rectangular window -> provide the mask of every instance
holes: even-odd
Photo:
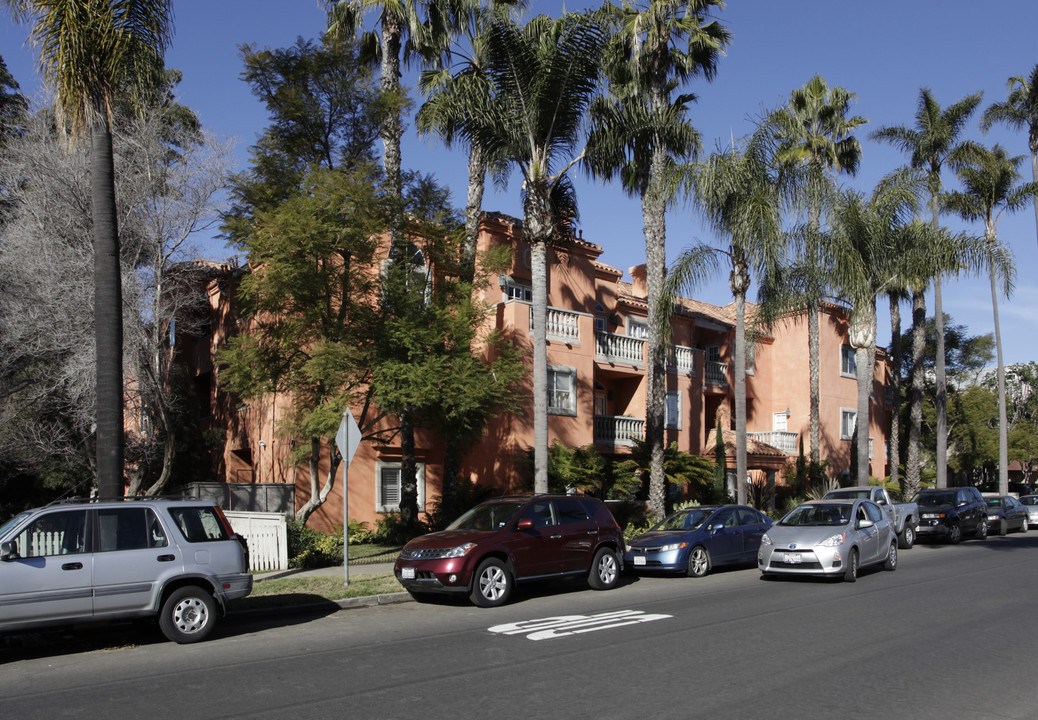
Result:
[[[853,410],[845,408],[841,410],[841,421],[840,425],[841,431],[841,440],[851,440],[854,433],[856,421],[856,410]]]
[[[666,428],[681,430],[681,395],[679,391],[668,391],[666,397]]]
[[[855,356],[855,351],[850,345],[843,345],[841,348],[841,366],[840,370],[842,376],[855,377],[856,373]]]
[[[170,515],[186,540],[191,543],[229,540],[230,536],[224,524],[220,518],[221,512],[215,506],[206,506],[202,507],[177,507],[169,508]]]
[[[706,358],[707,362],[720,362],[720,345],[710,345],[706,347]]]
[[[519,284],[512,284],[510,283],[505,285],[504,292],[506,300],[516,300],[524,302],[532,302],[532,287]]]
[[[548,410],[549,414],[576,415],[576,372],[575,368],[556,366],[549,365],[548,370]]]
[[[97,528],[98,548],[99,552],[145,549],[165,546],[168,544],[164,530],[151,508],[129,507],[100,509],[97,513]]]
[[[627,335],[634,338],[644,339],[648,338],[648,326],[646,321],[644,320],[633,318],[628,318]]]
[[[755,375],[755,345],[751,342],[747,342],[745,352],[745,369],[747,375]]]
[[[402,476],[400,463],[387,463],[377,462],[376,467],[377,478],[376,489],[377,493],[376,502],[376,512],[382,513],[399,511],[402,494]],[[418,509],[424,510],[425,463],[418,463],[416,469]]]
[[[605,317],[596,315],[594,319],[594,328],[596,333],[603,333],[607,331],[607,323]]]

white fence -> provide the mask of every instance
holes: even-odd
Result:
[[[248,544],[250,557],[250,571],[288,570],[287,528],[285,515],[281,513],[225,511],[225,515],[235,532],[246,538]]]

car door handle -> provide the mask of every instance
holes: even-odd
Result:
[[[79,570],[83,568],[82,562],[72,562],[70,563],[66,563],[61,566],[63,571],[64,570],[68,571],[73,570]]]
[[[557,534],[556,535],[552,535],[551,534],[550,539],[560,539],[562,538],[562,534]]]
[[[175,560],[175,555],[169,554],[160,555],[156,558],[160,562],[171,562]]]
[[[600,534],[598,533],[600,532],[596,529],[597,530],[590,530],[586,533],[589,535],[593,535],[592,536]]]

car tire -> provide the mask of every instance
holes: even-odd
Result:
[[[687,571],[687,576],[701,578],[708,574],[711,568],[711,561],[709,551],[701,545],[697,545],[691,551],[689,555]]]
[[[956,523],[951,525],[949,528],[948,541],[952,544],[958,544],[962,539],[962,534],[960,526]]]
[[[911,549],[915,543],[916,538],[914,529],[907,521],[902,532],[898,537],[898,544],[901,549]]]
[[[1029,522],[1026,516],[1022,521],[1021,526],[1019,532],[1023,533],[1027,533],[1029,529]]]
[[[852,548],[849,553],[846,567],[844,572],[843,579],[846,582],[855,582],[857,578],[859,567],[859,554],[857,548]]]
[[[986,521],[981,521],[979,524],[975,534],[975,538],[979,540],[986,540],[989,534],[989,530],[988,525]]]
[[[898,548],[898,542],[894,539],[890,545],[888,555],[884,564],[884,570],[891,571],[895,571],[897,568],[898,556],[897,558]]]
[[[1006,536],[1008,532],[1008,522],[1004,519],[1000,521],[998,536],[1002,537]]]
[[[496,558],[488,558],[479,565],[473,577],[470,599],[476,605],[480,607],[494,607],[502,605],[509,599],[514,583],[512,576],[504,562]]]
[[[179,644],[187,644],[202,641],[209,635],[217,622],[215,601],[209,592],[198,586],[186,586],[172,592],[163,604],[159,617],[159,626],[166,638]]]
[[[588,575],[588,585],[595,590],[610,590],[618,584],[620,575],[620,563],[616,553],[609,548],[603,547],[597,551]]]

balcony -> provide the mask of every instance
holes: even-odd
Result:
[[[645,366],[644,353],[646,339],[604,332],[596,332],[596,359],[603,362],[622,363],[640,366]]]
[[[546,324],[546,335],[547,339],[561,342],[572,345],[579,344],[578,313],[548,307],[547,311]]]
[[[707,361],[705,368],[706,384],[724,388],[728,387],[727,374],[727,363],[712,361]]]
[[[673,345],[669,345],[667,356],[667,371],[694,376],[695,373],[693,349],[689,347]]]
[[[794,455],[798,453],[797,444],[797,433],[788,431],[771,431],[769,432],[759,432],[747,433],[747,437],[752,440],[769,445],[778,449],[788,455]]]
[[[596,444],[619,446],[633,446],[635,441],[644,440],[644,433],[645,419],[622,416],[609,416],[595,415],[594,420],[594,440]]]

